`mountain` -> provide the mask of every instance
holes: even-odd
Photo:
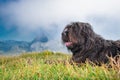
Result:
[[[39,36],[35,38],[31,43],[40,42],[44,43],[47,42],[48,42],[48,38],[45,36],[40,36],[42,37]]]
[[[28,46],[30,46],[29,42],[23,41],[17,41],[11,40],[8,40],[4,41],[0,41],[0,54],[4,54],[7,53],[5,54],[12,53],[21,53],[30,51],[30,47]]]
[[[31,42],[22,41],[8,40],[4,41],[0,41],[0,54],[17,54],[27,52],[33,52],[33,51],[37,52],[45,50],[60,51],[65,51],[66,53],[66,50],[63,50],[66,48],[60,43],[62,42],[57,39],[58,40],[50,40],[45,36],[41,36],[43,37],[38,37],[34,38]]]

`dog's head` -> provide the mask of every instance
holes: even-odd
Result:
[[[68,49],[70,49],[74,47],[74,46],[81,45],[86,45],[84,44],[88,42],[94,37],[94,33],[92,29],[90,24],[88,23],[78,22],[74,22],[72,23],[67,25],[64,29],[62,33],[62,40],[64,44],[65,44]]]

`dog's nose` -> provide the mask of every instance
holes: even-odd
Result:
[[[66,35],[64,34],[66,33],[62,32],[62,36]]]

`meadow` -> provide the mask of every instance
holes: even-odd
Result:
[[[114,63],[114,65],[111,61],[109,64],[103,64],[100,66],[99,66],[92,64],[92,65],[88,62],[84,63],[86,64],[82,64],[78,65],[74,64],[71,65],[69,62],[71,56],[70,54],[66,54],[58,52],[44,51],[42,52],[38,52],[26,53],[16,56],[0,56],[0,80],[120,80],[120,64],[118,63]]]

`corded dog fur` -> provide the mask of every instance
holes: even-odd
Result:
[[[103,63],[105,63],[109,61],[108,57],[115,57],[116,55],[120,55],[120,40],[115,41],[111,40],[106,40],[99,35],[94,32],[90,24],[89,23],[79,22],[73,22],[69,24],[64,28],[64,29],[62,33],[62,40],[63,42],[69,50],[71,50],[73,54],[72,56],[72,60],[77,63],[83,63],[87,60],[89,60],[93,62],[98,64]]]

